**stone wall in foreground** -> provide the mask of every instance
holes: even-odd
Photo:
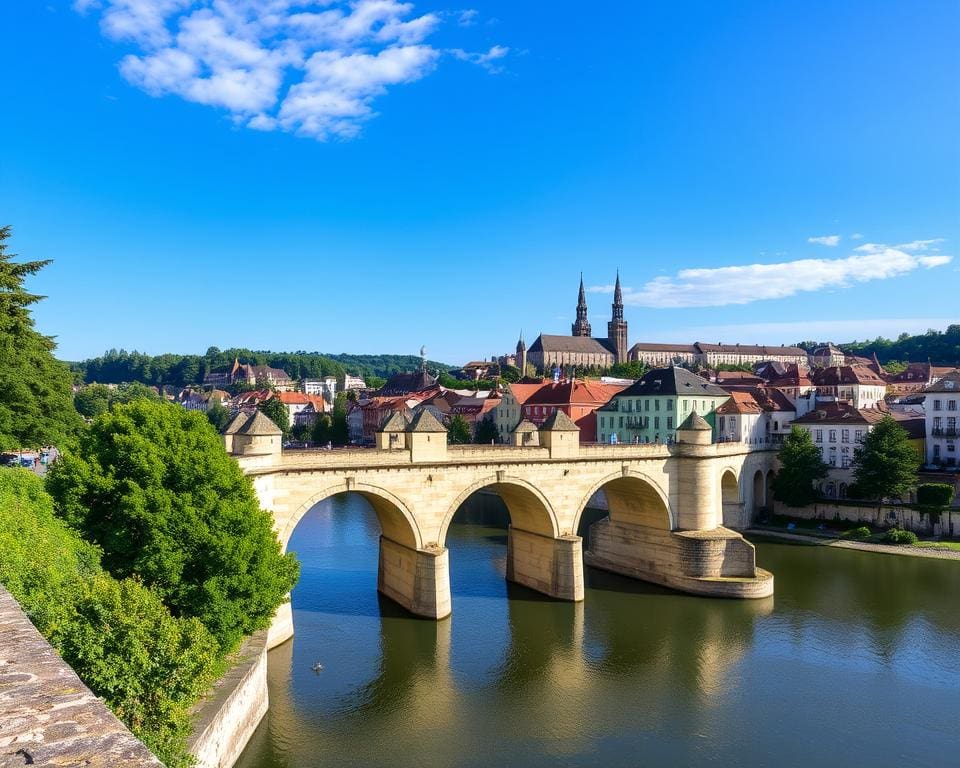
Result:
[[[11,595],[0,585],[0,766],[7,768],[23,765],[57,766],[61,768],[88,767],[162,768],[162,764],[110,711],[103,702],[92,693],[32,624]]]

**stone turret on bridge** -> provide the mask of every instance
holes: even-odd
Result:
[[[449,555],[444,543],[453,516],[467,498],[481,489],[499,494],[510,514],[506,578],[556,598],[577,601],[584,598],[583,563],[695,594],[747,598],[771,596],[774,577],[755,566],[755,548],[731,527],[745,526],[744,512],[763,505],[756,490],[767,486],[776,460],[774,451],[751,451],[741,443],[712,443],[710,425],[694,412],[680,427],[675,445],[579,445],[578,427],[558,410],[538,430],[527,423],[518,424],[513,446],[447,445],[445,427],[426,409],[410,421],[398,413],[388,418],[377,434],[377,449],[355,449],[282,451],[279,430],[260,413],[229,424],[224,442],[253,482],[262,506],[272,512],[281,544],[285,548],[299,520],[317,503],[338,493],[357,492],[371,504],[381,526],[378,590],[415,614],[438,619],[450,614]],[[584,510],[595,495],[605,497],[610,514],[590,528],[590,550],[584,553],[578,531]],[[293,634],[289,603],[279,613],[271,637],[271,646]]]

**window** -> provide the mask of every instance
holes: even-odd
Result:
[[[941,448],[940,444],[934,444],[933,449],[933,455],[934,461],[938,461],[940,457]]]
[[[858,443],[864,443],[864,431],[859,429],[855,431],[855,441]]]
[[[833,443],[837,442],[837,430],[833,429],[829,429],[829,442]]]
[[[666,422],[667,429],[669,430],[673,429],[673,418],[672,416],[668,416]]]
[[[957,409],[957,401],[954,399],[952,399],[948,401],[948,406],[947,410],[950,411],[956,411]]]
[[[618,420],[619,421],[618,426],[619,430],[623,428],[623,418],[621,415]]]
[[[658,417],[660,416],[654,417],[654,428],[659,430],[660,426],[660,417]]]
[[[654,402],[654,410],[659,412],[660,408],[660,403],[659,399],[655,399]]]
[[[726,431],[725,430],[726,423],[725,425],[726,420],[724,416],[720,416],[719,421],[719,428],[720,432]]]
[[[668,411],[672,411],[673,409],[673,403],[672,399],[667,399],[666,402],[666,410]]]
[[[649,412],[650,408],[650,400],[648,399],[644,401],[644,410]]]
[[[846,468],[851,465],[851,459],[848,448],[844,448],[841,457],[842,467]]]
[[[842,429],[841,440],[844,443],[849,443],[850,432],[851,431],[847,428]]]
[[[937,411],[941,410],[941,400],[937,399],[936,399],[934,400],[933,401],[933,411]]]
[[[817,429],[815,432],[815,442],[820,443],[824,442],[823,441],[823,433],[822,429]]]

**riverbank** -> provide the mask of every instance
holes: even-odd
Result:
[[[814,546],[825,546],[843,549],[850,549],[884,554],[947,560],[960,560],[960,552],[945,547],[941,549],[935,548],[936,542],[919,542],[924,546],[871,543],[846,540],[812,531],[797,530],[789,531],[779,529],[755,526],[744,531],[745,535],[794,542]]]

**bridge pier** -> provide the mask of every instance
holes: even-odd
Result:
[[[555,538],[519,529],[511,525],[508,532],[508,546],[506,578],[534,590],[558,599],[581,602],[584,598],[582,546],[582,537],[571,535]]]
[[[772,595],[774,582],[772,574],[755,566],[755,548],[738,533],[722,527],[696,531],[671,531],[611,520],[608,516],[590,527],[590,550],[584,554],[586,565],[698,595],[737,598],[762,598]]]
[[[398,543],[381,534],[377,590],[415,615],[433,619],[441,619],[451,614],[451,600],[449,570],[449,554],[446,548],[415,549]]]

